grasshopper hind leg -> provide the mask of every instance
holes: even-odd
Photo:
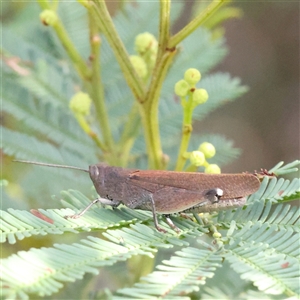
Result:
[[[154,201],[152,195],[149,195],[149,199],[151,204],[151,209],[153,217],[154,224],[157,230],[160,232],[166,233],[167,231],[160,227],[158,223],[157,215]]]
[[[153,219],[156,229],[161,232],[166,233],[167,231],[162,228],[158,225],[158,222],[156,210],[155,203],[153,199],[152,195],[149,195],[149,199],[151,204],[151,208],[153,216]],[[168,225],[179,234],[180,230],[173,222],[170,218],[170,216],[171,215],[167,214],[162,215],[164,216]]]

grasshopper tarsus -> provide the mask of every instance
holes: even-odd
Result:
[[[155,225],[155,227],[158,231],[163,233],[167,233],[167,231],[159,226],[157,225]]]

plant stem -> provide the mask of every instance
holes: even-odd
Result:
[[[105,149],[105,145],[103,145],[103,144],[96,134],[91,128],[89,124],[87,122],[85,118],[85,117],[80,114],[75,115],[75,117],[77,120],[80,126],[87,135],[92,138],[98,147],[104,151]]]
[[[167,47],[167,44],[169,40],[170,30],[170,4],[171,6],[170,0],[160,0],[160,15],[159,36],[159,40],[158,45],[159,45],[157,58],[158,57],[162,57],[163,54]]]
[[[88,13],[89,19],[90,37],[90,41],[91,53],[90,58],[92,73],[90,84],[90,88],[92,96],[93,101],[95,106],[96,116],[97,121],[100,127],[102,135],[104,140],[105,148],[111,153],[114,146],[114,144],[108,118],[107,111],[105,103],[104,90],[101,77],[100,62],[100,50],[101,40],[94,20],[90,12]]]
[[[60,19],[58,17],[58,19],[54,25],[53,24],[53,29],[54,29],[61,43],[65,49],[72,62],[80,77],[84,80],[85,80],[91,76],[90,71],[85,62],[82,58],[69,37],[67,32],[64,27]],[[51,7],[48,1],[42,0],[38,0],[38,2],[43,9],[51,9]]]
[[[112,139],[110,135],[110,127],[107,118],[105,105],[103,101],[104,97],[103,88],[101,84],[99,65],[99,44],[94,42],[93,41],[93,35],[98,32],[95,32],[95,28],[90,23],[91,35],[91,41],[90,39],[92,53],[91,57],[93,57],[92,62],[92,69],[90,70],[86,63],[82,58],[71,41],[61,21],[58,18],[58,20],[53,27],[61,43],[65,49],[79,75],[85,84],[93,100],[95,105],[97,118],[104,138],[104,145],[96,134],[91,129],[87,130],[82,121],[77,118],[78,121],[83,130],[94,140],[98,147],[104,151],[107,151],[107,148],[112,148]],[[52,8],[48,1],[42,0],[37,0],[43,9],[52,9]]]
[[[181,30],[178,33],[171,37],[170,41],[169,42],[167,47],[172,48],[176,46],[183,40],[193,32],[213,14],[225,3],[225,0],[214,0],[206,9],[197,16]]]
[[[37,0],[37,1],[42,9],[51,9],[51,7],[47,0]]]
[[[197,166],[191,164],[185,168],[185,171],[188,172],[196,172],[198,168],[197,167]]]
[[[119,152],[121,157],[120,160],[120,166],[125,167],[127,164],[129,156],[129,154],[135,138],[140,130],[141,120],[139,113],[139,105],[138,101],[134,102],[130,112],[129,113],[122,134],[118,147],[118,154]]]
[[[187,152],[190,139],[193,128],[192,127],[192,120],[193,104],[192,99],[188,99],[190,100],[186,102],[186,106],[184,108],[183,122],[181,143],[178,156],[175,170],[178,171],[182,171],[187,159],[186,159],[183,154]]]
[[[140,102],[144,97],[144,91],[142,82],[136,73],[129,59],[129,56],[115,28],[110,15],[108,11],[106,6],[105,1],[96,1],[94,0],[91,4],[90,9],[97,24],[102,33],[105,35],[114,53],[123,73],[126,80],[136,99]]]
[[[149,153],[149,164],[150,168],[155,169],[160,169],[164,168],[163,164],[162,155],[162,149],[161,145],[159,129],[158,112],[159,98],[163,82],[165,78],[175,54],[176,54],[176,50],[165,52],[160,62],[156,64],[148,92],[146,96],[145,101],[142,105],[143,112],[142,117],[144,117],[143,121],[147,150],[148,155]]]

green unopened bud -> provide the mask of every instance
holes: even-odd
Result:
[[[144,78],[146,77],[148,73],[147,66],[144,60],[140,56],[132,55],[131,57],[130,55],[130,60],[135,70],[139,77]]]
[[[212,164],[208,165],[205,169],[205,173],[212,174],[220,174],[221,172],[221,170],[218,165],[214,164]]]
[[[208,98],[208,94],[206,90],[204,89],[196,89],[193,93],[192,98],[195,105],[197,105],[202,104],[206,102]]]
[[[218,232],[214,232],[213,235],[213,237],[217,239],[222,237],[221,233]]]
[[[42,23],[46,26],[54,26],[58,19],[57,13],[56,12],[52,10],[46,9],[47,10],[43,10],[40,14],[40,19]]]
[[[195,68],[191,68],[187,70],[184,75],[184,79],[192,86],[195,86],[196,83],[200,81],[201,77],[201,76],[200,72],[196,69]]]
[[[144,32],[146,33],[142,33],[136,36],[135,41],[135,51],[140,54],[142,55],[146,52],[150,50],[150,51],[156,48],[157,48],[157,41],[155,37],[155,36],[148,32]]]
[[[190,89],[190,86],[185,80],[181,79],[183,80],[179,80],[175,85],[175,89],[174,87],[175,94],[181,97],[183,97],[187,95]]]
[[[208,159],[212,157],[215,156],[216,152],[216,150],[214,146],[211,143],[205,142],[200,145],[198,150],[204,153],[204,154],[207,160]]]
[[[192,165],[194,165],[198,167],[203,165],[205,161],[205,157],[203,153],[200,151],[192,151],[189,158]]]
[[[90,109],[92,100],[88,94],[82,92],[78,92],[72,97],[69,104],[69,108],[76,114],[79,114],[85,116],[90,114]]]

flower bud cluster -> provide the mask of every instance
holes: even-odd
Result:
[[[208,94],[206,90],[204,89],[198,89],[196,88],[196,84],[200,81],[201,77],[201,74],[197,69],[191,68],[186,71],[184,75],[184,79],[179,80],[175,85],[174,92],[175,90],[175,94],[181,97],[181,103],[184,108],[191,100],[192,107],[193,109],[200,104],[202,104],[206,102],[208,98]]]
[[[211,158],[215,155],[216,151],[214,146],[211,143],[205,142],[199,146],[198,150],[193,151],[185,154],[186,157],[189,158],[190,162],[193,166],[199,167],[201,166],[205,167],[205,173],[217,174],[221,173],[221,171],[218,165],[214,164],[210,164],[205,160]]]
[[[135,43],[135,51],[142,57],[143,57],[147,64],[150,70],[153,68],[156,61],[157,54],[158,48],[158,43],[154,35],[151,34],[147,32],[140,34],[136,36]]]
[[[151,72],[155,64],[157,55],[158,47],[158,43],[154,35],[148,32],[146,32],[137,35],[135,39],[135,50],[137,54],[130,56],[130,59],[136,72],[142,79],[146,79]]]

